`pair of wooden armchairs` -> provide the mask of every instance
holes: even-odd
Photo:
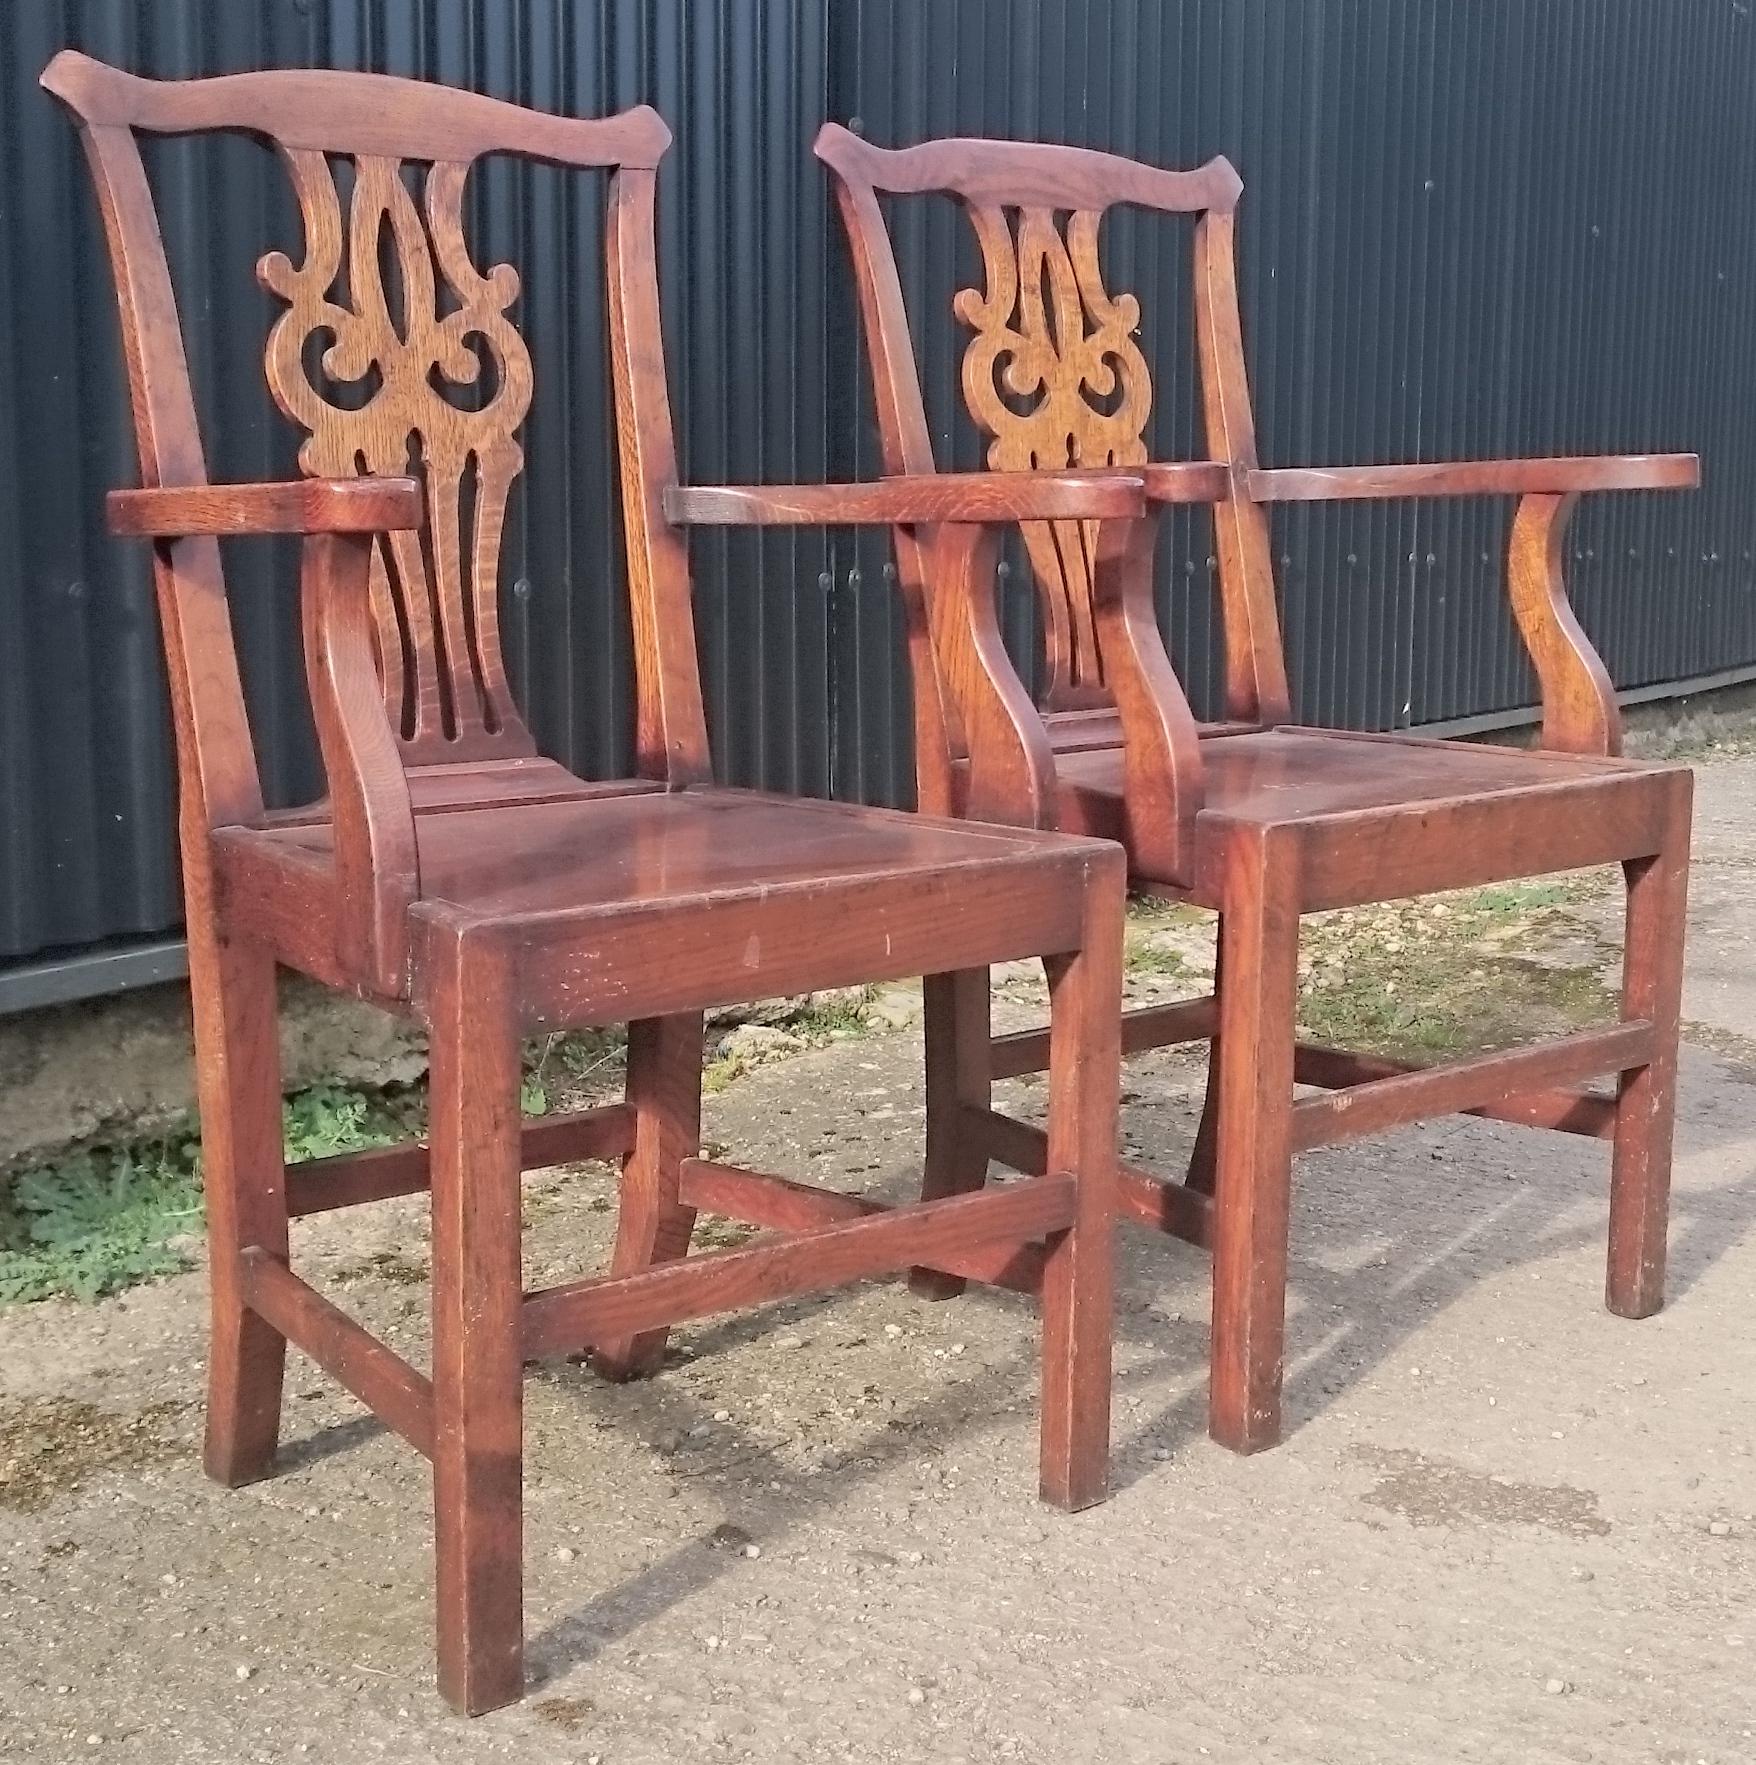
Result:
[[[175,716],[213,1294],[207,1470],[229,1484],[266,1475],[276,1450],[285,1343],[307,1351],[434,1463],[440,1689],[471,1713],[521,1695],[521,1362],[580,1348],[616,1378],[654,1367],[677,1321],[909,1268],[919,1290],[949,1294],[972,1278],[1042,1295],[1042,1492],[1066,1508],[1102,1498],[1108,1450],[1113,1219],[1121,1211],[1214,1248],[1214,1434],[1243,1450],[1277,1435],[1290,1159],[1295,1149],[1457,1108],[1614,1138],[1609,1303],[1639,1315],[1661,1300],[1689,776],[1615,760],[1615,699],[1562,599],[1557,538],[1575,490],[1692,481],[1692,460],[1551,461],[1314,474],[1256,468],[1230,248],[1237,179],[1223,162],[1181,174],[1069,148],[964,141],[885,154],[834,128],[822,136],[852,235],[890,475],[875,484],[761,489],[677,487],[652,247],[655,171],[670,134],[651,109],[583,121],[379,75],[289,71],[160,84],[65,53],[43,80],[76,114],[98,189],[117,281],[144,487],[110,497],[113,529],[151,539]],[[637,776],[589,783],[538,755],[509,693],[496,635],[498,541],[533,369],[512,319],[516,273],[475,267],[460,222],[468,168],[494,152],[612,172],[605,250],[636,674]],[[1262,504],[1281,496],[1518,490],[1513,600],[1546,694],[1544,751],[1520,753],[1290,728]],[[894,528],[913,677],[921,815],[714,787],[691,622],[685,530],[730,521],[876,523]],[[1623,1023],[1531,1049],[1424,1072],[1294,1043],[1297,920],[1310,909],[1607,860],[1629,867],[1629,950]],[[724,1003],[915,974],[926,976],[929,1103],[923,1200],[894,1209],[700,1157],[701,1014]],[[266,347],[273,398],[306,436],[296,483],[211,486],[138,135],[215,129],[266,137],[291,175],[306,229],[302,262],[271,252],[258,275],[285,304]],[[274,980],[277,963],[417,1018],[432,1037],[429,1143],[284,1168]],[[219,537],[300,533],[305,663],[329,791],[300,811],[264,809],[229,628]],[[936,472],[877,192],[929,189],[961,195],[979,232],[990,286],[958,302],[973,331],[964,384],[997,471]],[[1210,461],[1155,465],[1140,442],[1149,394],[1132,299],[1104,294],[1095,244],[1100,214],[1117,201],[1194,211]],[[425,1189],[432,1201],[432,1373],[420,1374],[291,1271],[290,1218]],[[1226,625],[1227,723],[1204,731],[1191,718],[1152,616],[1153,510],[1172,500],[1214,505]],[[589,1155],[622,1160],[621,1212],[610,1274],[526,1294],[520,1273],[519,1172]],[[1210,1109],[1188,1183],[1118,1166],[1116,1112],[1122,1052],[1196,1037],[1213,1043]],[[1212,1000],[1121,1017],[1124,881],[1220,909],[1222,973]],[[603,1022],[630,1025],[625,1102],[526,1125],[519,1117],[521,1036]],[[1051,685],[1036,706],[1000,644],[992,571],[1003,526],[1022,523],[1049,617]],[[1047,1031],[990,1039],[988,965],[1042,956],[1052,983]],[[995,1113],[992,1080],[1048,1067],[1046,1129]],[[687,1256],[699,1209],[773,1230],[745,1248]],[[494,386],[472,409],[440,389],[475,382],[487,355]],[[1613,1100],[1567,1088],[1604,1071],[1620,1075]],[[400,327],[382,285],[386,256],[401,279]],[[1025,1180],[988,1186],[994,1158]]]

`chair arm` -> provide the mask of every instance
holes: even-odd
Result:
[[[197,536],[372,533],[418,529],[423,516],[420,484],[408,477],[357,477],[227,485],[206,485],[113,490],[106,497],[109,528],[116,535],[165,539]]]
[[[1568,494],[1595,491],[1697,488],[1700,481],[1699,458],[1692,454],[1661,454],[1383,465],[1329,468],[1249,469],[1246,481],[1250,497],[1257,502],[1312,501],[1482,495]]]
[[[1075,519],[1133,518],[1145,513],[1142,478],[1123,469],[1082,472],[979,472],[897,476],[864,483],[777,486],[671,486],[662,493],[665,516],[675,525],[921,525]]]
[[[1228,500],[1231,495],[1231,472],[1225,461],[1201,461],[1159,462],[1123,469],[1140,474],[1147,501],[1153,504],[1213,503]]]

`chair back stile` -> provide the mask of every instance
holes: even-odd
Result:
[[[952,309],[969,330],[960,382],[968,414],[987,440],[988,464],[999,471],[1145,465],[1152,390],[1150,369],[1135,338],[1141,312],[1135,295],[1106,291],[1097,247],[1105,211],[1119,203],[1196,216],[1195,277],[1198,352],[1209,457],[1227,467],[1232,495],[1215,504],[1227,719],[1252,724],[1285,720],[1289,699],[1265,515],[1248,493],[1248,474],[1257,464],[1235,272],[1233,218],[1242,183],[1223,157],[1188,171],[1164,170],[1098,151],[1038,143],[949,139],[884,150],[831,123],[818,134],[815,151],[831,168],[853,257],[871,366],[882,456],[887,472],[931,472],[936,467],[900,277],[879,194],[945,193],[959,199],[977,236],[986,287],[960,291]],[[1150,570],[1150,552],[1101,535],[1098,522],[1026,523],[1024,537],[1043,613],[1048,678],[1040,698],[1044,710],[1072,712],[1113,706],[1118,700],[1099,636],[1100,571],[1107,552]],[[914,623],[931,584],[920,550],[899,538],[899,568]]]
[[[332,804],[360,798],[381,823],[409,827],[407,771],[534,756],[535,745],[510,692],[499,639],[499,580],[505,510],[524,457],[518,435],[530,404],[534,366],[512,315],[520,278],[511,264],[476,267],[463,228],[469,170],[485,154],[612,172],[605,244],[635,650],[638,771],[680,785],[711,775],[683,547],[658,507],[675,467],[659,330],[653,231],[656,168],[672,137],[648,106],[603,119],[571,119],[393,76],[326,70],[261,72],[186,81],[146,80],[68,51],[51,64],[43,83],[74,112],[98,189],[116,283],[143,485],[178,488],[209,483],[172,282],[138,135],[231,131],[266,140],[287,170],[303,222],[301,257],[271,250],[257,263],[258,280],[285,304],[265,341],[265,377],[278,407],[303,433],[298,464],[308,476],[413,475],[424,487],[422,530],[381,534],[361,548],[377,694],[341,691],[323,673],[337,646],[324,621],[346,617],[335,543],[307,541],[306,659]],[[206,837],[215,829],[254,822],[264,811],[215,539],[201,535],[158,543],[154,563],[178,742],[185,883],[192,896],[207,889]],[[329,740],[324,701],[340,698],[345,732]]]

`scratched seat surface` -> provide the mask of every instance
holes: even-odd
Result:
[[[1405,738],[1379,738],[1313,729],[1283,728],[1207,741],[1202,744],[1202,819],[1267,824],[1300,821],[1316,816],[1390,810],[1490,796],[1540,794],[1573,786],[1594,786],[1633,769],[1628,764],[1603,758]],[[1059,754],[1056,767],[1063,787],[1086,797],[1122,799],[1122,755],[1118,748]]]
[[[462,908],[482,919],[631,906],[916,874],[945,868],[1040,869],[1045,860],[1077,851],[1063,837],[733,789],[662,791],[630,783],[627,794],[427,811],[416,818],[422,902]],[[332,829],[326,820],[248,833],[286,860],[326,872],[332,860]]]

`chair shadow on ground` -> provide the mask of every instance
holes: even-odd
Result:
[[[1432,1123],[1301,1159],[1297,1173],[1286,1407],[1288,1437],[1375,1371],[1416,1331],[1479,1284],[1568,1251],[1604,1247],[1607,1145],[1465,1118],[1445,1122],[1445,1160],[1495,1172],[1475,1182],[1411,1181],[1430,1176]],[[1206,1258],[1186,1245],[1127,1230],[1122,1246],[1118,1314],[1117,1442],[1112,1490],[1118,1493],[1151,1474],[1175,1475],[1163,1459],[1205,1437]],[[857,1500],[861,1487],[903,1460],[968,1444],[1006,1408],[1031,1408],[1039,1370],[1034,1310],[1017,1295],[973,1288],[959,1304],[1006,1308],[1020,1327],[1017,1351],[984,1364],[982,1376],[889,1417],[821,1474],[804,1474],[754,1443],[740,1458],[739,1520],[766,1542],[783,1537],[813,1515]],[[1692,1050],[1685,1055],[1678,1155],[1682,1165],[1740,1144],[1752,1149],[1736,1180],[1708,1190],[1686,1182],[1673,1199],[1669,1299],[1677,1304],[1756,1223],[1756,1090],[1748,1113],[1694,1107],[1715,1056]],[[529,1653],[533,1684],[555,1679],[715,1582],[737,1559],[699,1535],[679,1544],[656,1564],[532,1636]],[[697,1362],[821,1316],[838,1302],[834,1292],[722,1320],[694,1338]],[[1352,1159],[1376,1164],[1374,1188],[1393,1197],[1391,1208],[1355,1217],[1360,1202],[1325,1205],[1329,1196],[1343,1195]],[[598,1411],[613,1410],[616,1389],[593,1385],[589,1373],[544,1373]],[[706,1406],[671,1385],[662,1398],[667,1422],[683,1427],[706,1419]],[[1140,1415],[1137,1387],[1161,1388],[1168,1362],[1183,1390],[1158,1411]],[[1171,1285],[1189,1291],[1188,1321],[1166,1321],[1148,1308]],[[1149,1159],[1173,1170],[1188,1149],[1154,1136]],[[1520,1145],[1549,1148],[1539,1176],[1524,1177]],[[1598,1310],[1606,1333],[1640,1328]],[[883,1186],[902,1198],[908,1179],[894,1173]]]

